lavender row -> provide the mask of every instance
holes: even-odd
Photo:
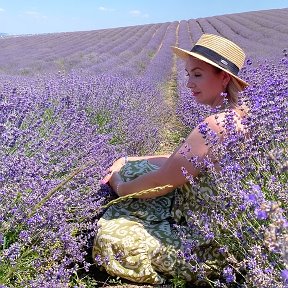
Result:
[[[274,35],[275,34],[275,30],[279,32],[279,34],[284,33],[288,33],[287,23],[286,19],[288,14],[288,10],[285,18],[284,16],[281,22],[281,17],[272,17],[268,15],[265,15],[265,19],[264,17],[259,17],[259,15],[257,13],[253,12],[248,14],[245,18],[255,22],[256,23],[260,25],[258,27],[261,29],[265,28],[266,29],[270,29],[274,31]]]
[[[148,29],[150,25],[144,25],[145,27],[138,26],[125,28],[111,29],[107,32],[108,36],[112,33],[111,37],[104,37],[102,32],[94,31],[87,33],[88,32],[63,33],[41,36],[31,36],[27,37],[3,39],[0,43],[3,47],[3,58],[1,65],[5,65],[5,62],[9,61],[8,65],[14,65],[18,68],[18,62],[22,65],[33,65],[35,60],[39,62],[38,66],[42,66],[43,59],[51,65],[49,66],[55,66],[54,62],[65,60],[65,57],[75,53],[79,53],[79,58],[81,59],[82,42],[91,41],[91,36],[96,35],[91,47],[91,49],[94,45],[96,52],[98,48],[100,54],[120,45],[132,36],[139,30],[143,31]],[[84,38],[82,41],[82,35]],[[7,51],[5,55],[5,50]],[[67,60],[69,61],[69,56]]]
[[[249,14],[244,17],[240,15],[238,15],[233,19],[241,26],[241,22],[242,24],[245,20],[245,27],[249,29],[254,31],[254,36],[257,38],[251,38],[255,40],[259,43],[263,43],[264,45],[271,46],[279,47],[279,44],[284,44],[286,43],[283,37],[288,34],[287,33],[287,29],[284,30],[284,32],[279,31],[279,26],[286,27],[282,24],[278,24],[276,28],[270,27],[272,28],[262,25],[264,24],[263,22],[258,24],[258,21],[256,21],[254,16]],[[267,23],[265,20],[265,24],[267,25]],[[277,33],[274,32],[277,31]],[[240,30],[241,32],[241,27]]]
[[[189,22],[187,21],[180,21],[178,28],[177,46],[187,50],[190,50],[192,46],[192,35],[194,35],[194,32],[191,32],[188,25],[189,25]]]
[[[124,41],[121,45],[116,47],[108,52],[110,54],[111,52],[110,58],[105,61],[101,63],[97,63],[97,64],[87,68],[95,73],[99,73],[111,70],[111,67],[113,67],[112,72],[113,73],[117,71],[118,67],[123,66],[135,61],[134,59],[137,55],[141,54],[144,48],[148,44],[151,39],[153,39],[153,35],[156,33],[154,29],[149,29],[146,34],[136,35],[132,36],[128,41]],[[157,42],[161,39],[157,39],[156,46],[159,46],[160,42]],[[164,25],[160,25],[165,31],[166,26]],[[160,26],[157,30],[161,31]]]
[[[204,32],[201,26],[200,25],[199,21],[194,19],[192,19],[188,21],[189,27],[189,28],[193,42],[194,44],[197,41]]]
[[[123,63],[123,65],[117,67],[115,73],[123,75],[141,75],[145,70],[150,61],[151,61],[159,51],[159,48],[165,36],[167,30],[169,26],[169,23],[164,23],[166,24],[161,24],[161,26],[155,32],[146,45],[142,45],[145,43],[139,43],[142,47],[142,48],[141,52],[136,55],[135,54],[133,58],[128,59],[126,63]]]
[[[173,22],[167,27],[166,34],[162,41],[158,51],[154,57],[152,58],[144,72],[143,77],[155,83],[163,83],[171,79],[170,78],[172,73],[173,61],[171,49],[171,46],[175,46],[176,40],[176,30],[178,26],[178,22]]]
[[[284,8],[286,9],[275,9],[263,11],[261,13],[263,17],[261,17],[271,21],[272,22],[281,24],[285,26],[287,22],[287,18],[288,8]],[[256,12],[252,12],[250,13],[258,17],[261,15],[257,15],[257,11]]]
[[[237,39],[238,41],[237,43],[247,52],[247,56],[255,58],[262,56],[260,55],[266,55],[271,53],[271,47],[251,40],[259,38],[259,33],[253,31],[253,30],[241,25],[233,20],[224,18],[224,17],[220,19],[215,17],[215,19],[211,18],[209,20],[209,25],[217,29],[217,33],[225,37],[232,39]],[[278,56],[281,52],[279,48]]]

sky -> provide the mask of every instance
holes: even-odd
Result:
[[[0,33],[6,33],[15,35],[81,31],[86,31],[140,25],[169,22],[229,14],[263,10],[288,8],[288,0],[184,0],[0,0]]]

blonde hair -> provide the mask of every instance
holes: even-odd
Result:
[[[228,84],[226,88],[227,98],[230,105],[234,108],[238,108],[239,106],[238,102],[239,96],[239,92],[242,91],[242,88],[238,81],[233,77],[231,77],[231,79]]]
[[[227,97],[228,101],[232,108],[238,111],[242,116],[247,115],[247,114],[249,111],[249,110],[248,106],[244,103],[243,103],[239,105],[239,93],[243,90],[243,86],[234,78],[232,77],[228,84],[226,88]]]
[[[232,75],[231,78],[226,88],[226,91],[223,92],[227,93],[227,97],[228,101],[231,106],[231,108],[236,108],[234,109],[240,108],[239,105],[238,101],[239,99],[239,91],[240,93],[243,89],[243,87]],[[217,67],[214,67],[217,73],[223,72],[223,70]]]

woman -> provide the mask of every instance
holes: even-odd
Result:
[[[191,175],[194,181],[199,182],[210,193],[215,192],[205,181],[205,174],[201,173],[201,168],[198,164],[205,159],[209,158],[217,170],[217,158],[212,152],[203,133],[203,125],[217,136],[219,141],[223,141],[228,132],[225,127],[225,115],[224,108],[229,109],[233,116],[234,129],[241,133],[244,129],[241,123],[243,112],[237,105],[237,93],[244,89],[248,84],[237,76],[244,63],[245,57],[243,50],[234,43],[222,37],[204,33],[190,52],[176,47],[172,47],[177,56],[185,60],[185,67],[188,78],[187,86],[198,103],[220,108],[218,114],[209,116],[192,131],[182,145],[176,149],[172,155],[120,158],[110,167],[109,172],[104,181],[109,183],[118,196],[124,196],[142,191],[147,191],[138,195],[138,199],[125,199],[121,202],[108,208],[98,223],[98,229],[93,248],[93,257],[95,261],[103,265],[109,274],[122,277],[135,282],[158,284],[164,283],[167,278],[178,276],[188,281],[199,282],[199,275],[208,278],[218,277],[225,259],[223,255],[219,253],[217,245],[194,231],[188,228],[190,211],[206,213],[208,209],[200,200],[203,195],[190,186],[187,175]],[[191,252],[191,261],[187,261],[183,256],[186,250]],[[189,163],[186,158],[198,160]]]

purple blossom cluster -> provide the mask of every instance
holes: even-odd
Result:
[[[0,202],[0,233],[1,281],[14,287],[66,287],[71,280],[71,276],[81,267],[88,271],[89,267],[88,254],[95,231],[96,223],[103,211],[102,206],[116,196],[108,185],[100,185],[100,180],[114,160],[126,154],[132,155],[136,153],[145,154],[155,153],[161,139],[160,130],[164,123],[161,111],[166,112],[160,92],[147,83],[131,79],[118,78],[107,75],[97,76],[72,74],[68,75],[58,74],[35,79],[29,79],[21,77],[1,76],[0,93]]]

